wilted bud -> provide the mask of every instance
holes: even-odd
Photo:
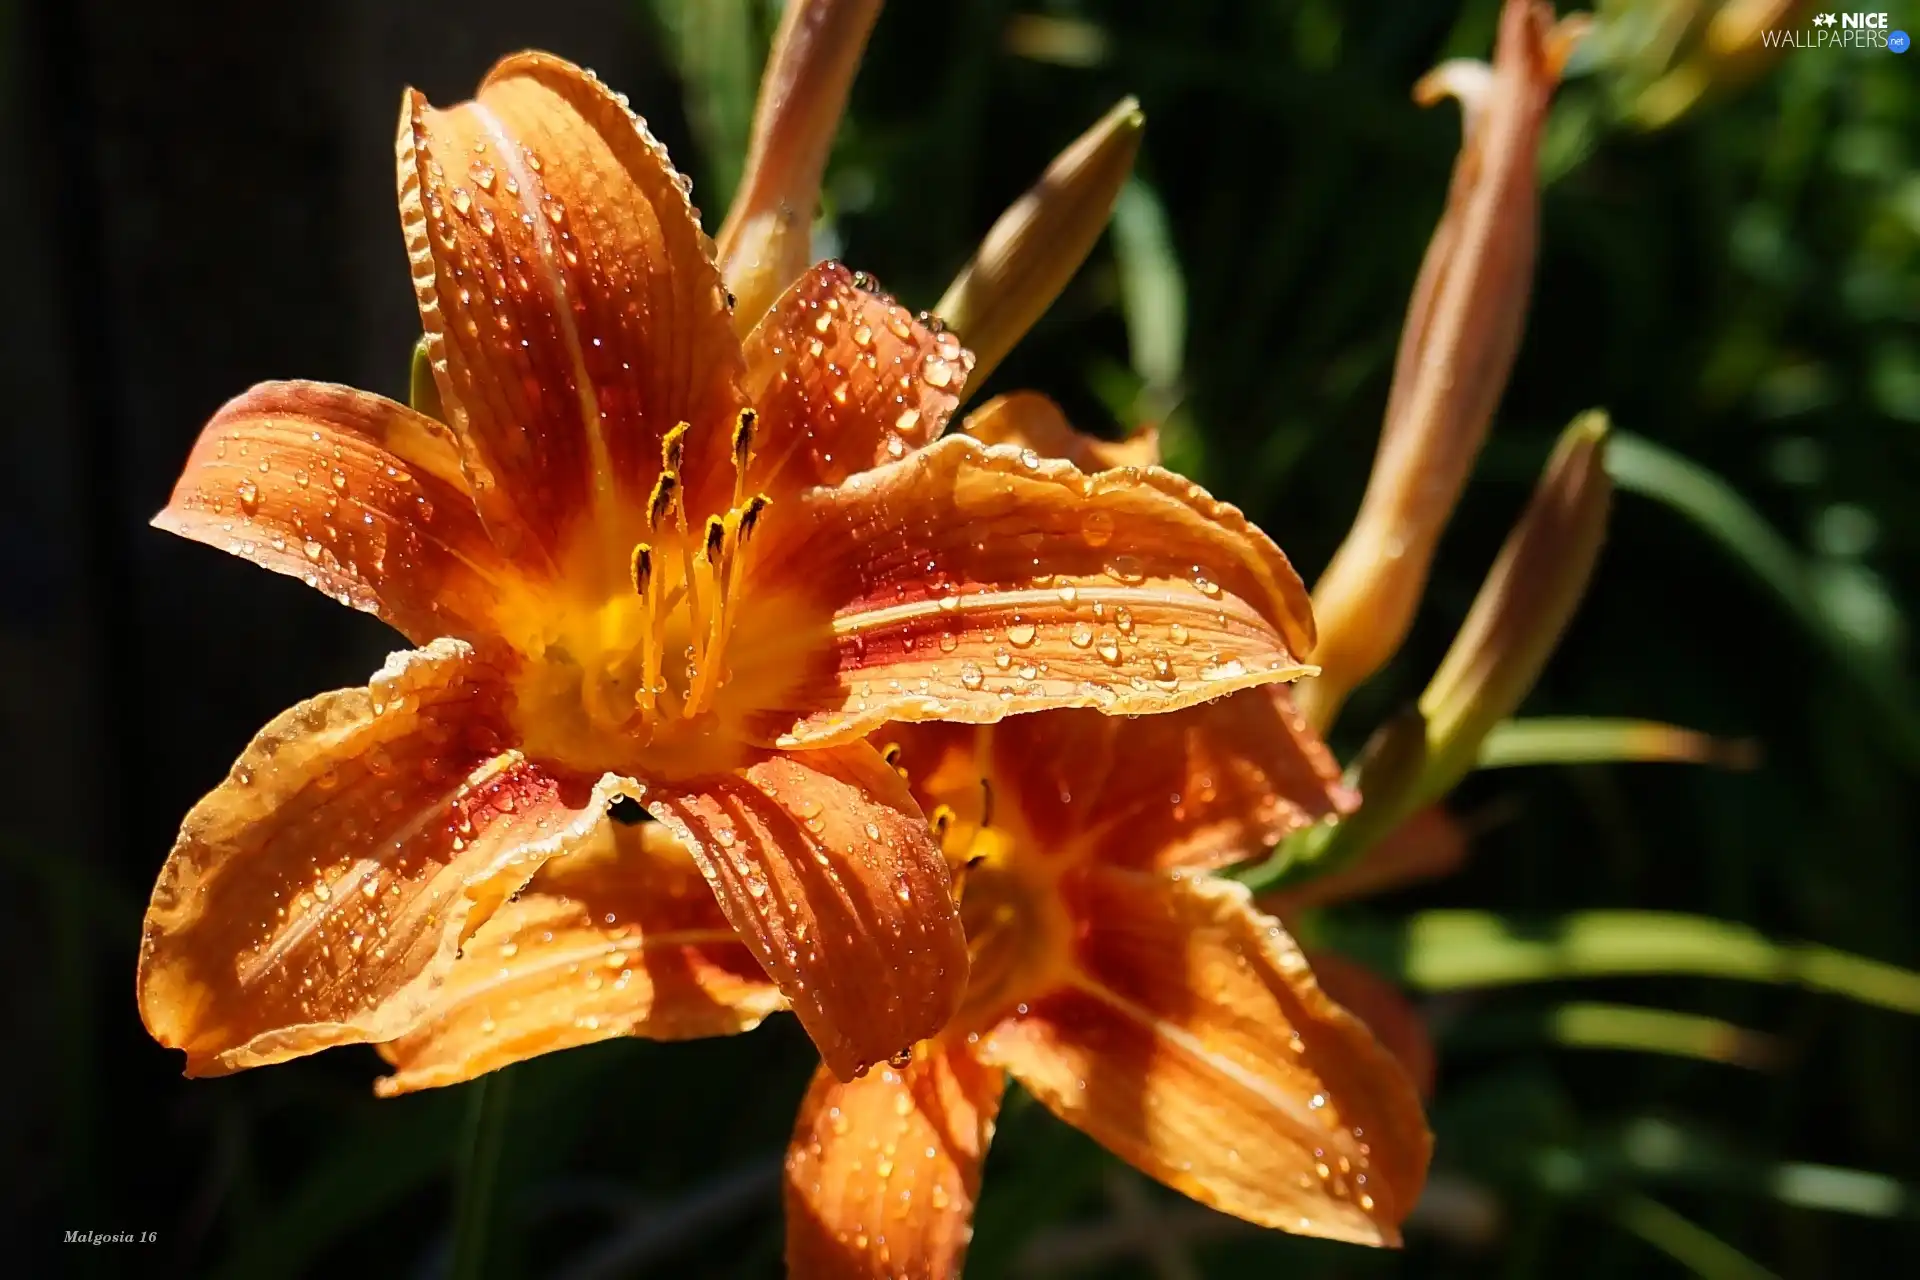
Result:
[[[1535,0],[1508,0],[1501,17],[1494,64],[1453,60],[1419,81],[1414,96],[1424,105],[1450,94],[1462,102],[1463,139],[1443,213],[1417,279],[1396,359],[1393,382],[1373,471],[1355,523],[1313,592],[1321,642],[1313,657],[1323,674],[1300,687],[1300,705],[1318,729],[1330,726],[1347,695],[1382,666],[1402,644],[1425,584],[1434,548],[1475,460],[1514,362],[1532,281],[1538,220],[1537,154],[1548,105],[1584,19],[1554,22],[1551,6]]]
[[[933,311],[961,336],[977,359],[968,385],[977,387],[1033,325],[1071,279],[1102,234],[1135,161],[1145,118],[1135,98],[1127,97],[1054,159],[1039,181],[1001,215]]]
[[[827,157],[845,109],[850,86],[882,0],[788,0],[760,84],[745,171],[716,245],[723,278],[735,298],[734,323],[740,334],[748,332],[784,290],[811,265],[811,232]]]
[[[1605,414],[1595,411],[1582,415],[1564,432],[1526,510],[1503,547],[1457,635],[1418,705],[1427,725],[1427,767],[1420,791],[1425,799],[1442,794],[1472,766],[1482,741],[1494,726],[1511,715],[1532,688],[1586,590],[1603,541],[1612,488],[1603,457],[1609,429]]]

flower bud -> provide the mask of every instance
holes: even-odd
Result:
[[[1594,410],[1575,420],[1563,434],[1523,516],[1509,536],[1444,659],[1418,704],[1427,726],[1427,765],[1420,789],[1422,799],[1442,795],[1472,766],[1484,737],[1515,711],[1533,686],[1587,588],[1603,540],[1613,485],[1605,469],[1605,446],[1609,428],[1605,414]]]
[[[716,243],[723,280],[735,296],[734,325],[743,336],[811,263],[811,233],[827,157],[845,109],[850,86],[882,0],[788,0],[761,81],[743,178]]]
[[[1135,161],[1145,120],[1137,100],[1128,96],[1057,156],[1037,183],[1002,214],[934,309],[975,353],[976,363],[968,385],[981,386],[989,373],[1035,323],[1071,279],[1102,234]]]
[[[1321,643],[1313,656],[1323,674],[1301,686],[1301,709],[1324,732],[1348,694],[1389,660],[1405,638],[1427,577],[1436,543],[1467,479],[1513,365],[1531,288],[1538,221],[1537,161],[1542,127],[1565,61],[1585,22],[1573,17],[1555,25],[1551,6],[1536,0],[1506,0],[1492,66],[1463,60],[1445,63],[1420,81],[1413,92],[1422,105],[1455,95],[1463,108],[1463,136],[1442,218],[1431,240],[1410,303],[1373,470],[1355,522],[1313,593]]]

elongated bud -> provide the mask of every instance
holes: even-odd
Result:
[[[811,233],[827,157],[845,109],[851,83],[882,0],[788,0],[760,83],[745,172],[716,244],[724,282],[735,298],[735,330],[746,335],[787,287],[811,265]]]
[[[1136,159],[1145,120],[1137,100],[1128,96],[1058,155],[1037,183],[1002,214],[934,309],[962,339],[977,358],[968,386],[978,386],[1047,309],[1071,279],[1099,239]]]
[[[1608,424],[1604,414],[1594,410],[1575,420],[1562,435],[1527,508],[1501,550],[1454,641],[1419,703],[1382,724],[1348,771],[1347,782],[1364,797],[1358,811],[1338,824],[1314,827],[1290,837],[1269,862],[1238,877],[1258,891],[1282,885],[1289,892],[1328,876],[1345,875],[1420,810],[1443,797],[1476,763],[1483,740],[1516,709],[1533,686],[1587,588],[1603,538],[1613,485],[1603,466]]]
[[[1383,666],[1402,644],[1428,577],[1433,551],[1470,472],[1510,373],[1523,325],[1533,273],[1538,217],[1537,160],[1542,127],[1566,57],[1586,23],[1574,17],[1555,25],[1551,6],[1536,0],[1506,0],[1493,65],[1461,60],[1443,64],[1417,84],[1414,97],[1425,105],[1451,94],[1462,102],[1463,138],[1442,218],[1434,233],[1411,299],[1373,470],[1354,525],[1313,592],[1321,642],[1313,657],[1323,674],[1300,688],[1300,708],[1324,732],[1350,691]]]
[[[1515,711],[1534,684],[1586,590],[1603,541],[1613,485],[1603,466],[1609,425],[1604,414],[1596,411],[1582,415],[1564,432],[1526,510],[1503,547],[1453,643],[1418,704],[1427,722],[1428,764],[1421,790],[1426,798],[1440,795],[1471,767],[1486,734]]]

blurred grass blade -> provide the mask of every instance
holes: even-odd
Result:
[[[739,182],[744,161],[755,95],[762,40],[754,24],[751,0],[652,0],[652,9],[670,39],[675,66],[685,87],[688,116],[700,141],[705,170],[699,203],[716,212],[727,207]]]
[[[1549,1039],[1567,1047],[1641,1052],[1746,1067],[1763,1067],[1776,1057],[1769,1038],[1721,1020],[1672,1010],[1606,1003],[1570,1003],[1554,1009],[1547,1018]]]
[[[1592,1137],[1577,1146],[1551,1144],[1535,1149],[1527,1157],[1541,1186],[1557,1194],[1606,1199],[1648,1184],[1669,1185],[1700,1191],[1734,1192],[1800,1208],[1887,1220],[1920,1218],[1920,1191],[1889,1176],[1861,1170],[1800,1162],[1772,1162],[1729,1142],[1711,1130],[1662,1117],[1640,1116]]]
[[[479,1280],[485,1273],[489,1234],[494,1214],[493,1202],[503,1136],[511,1100],[511,1070],[499,1070],[478,1077],[467,1087],[468,1109],[457,1183],[452,1258],[448,1272],[449,1280]]]
[[[1627,1231],[1706,1280],[1776,1280],[1775,1275],[1701,1227],[1662,1204],[1642,1195],[1624,1197],[1614,1208],[1613,1218]]]
[[[1145,382],[1143,407],[1149,417],[1158,417],[1170,409],[1183,374],[1187,334],[1186,285],[1172,241],[1165,206],[1151,187],[1136,176],[1125,185],[1113,210],[1112,228],[1132,366]]]
[[[1817,582],[1800,553],[1780,535],[1726,481],[1710,471],[1643,438],[1620,433],[1614,440],[1608,468],[1621,489],[1664,503],[1708,534],[1756,579],[1770,589],[1809,634],[1827,650],[1843,673],[1857,682],[1892,741],[1910,768],[1920,768],[1920,713],[1895,656],[1873,638],[1842,627],[1834,611],[1823,606]]]
[[[1482,769],[1532,765],[1631,762],[1655,762],[1713,764],[1731,768],[1749,768],[1756,762],[1757,749],[1748,741],[1719,739],[1693,730],[1653,721],[1583,717],[1541,718],[1507,720],[1496,726],[1482,742],[1475,766]]]
[[[1330,920],[1329,942],[1423,990],[1436,991],[1564,980],[1645,975],[1703,976],[1796,986],[1903,1013],[1920,1014],[1920,973],[1819,945],[1775,942],[1738,923],[1674,913],[1643,911],[1596,911],[1531,921],[1466,910],[1428,910],[1377,932],[1363,928],[1352,934]]]

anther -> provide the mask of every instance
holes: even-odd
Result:
[[[678,476],[673,470],[663,471],[656,482],[648,506],[647,522],[650,529],[659,529],[673,504],[678,487]]]
[[[705,532],[705,553],[710,566],[717,566],[723,549],[725,537],[725,523],[719,516],[710,516],[707,521]]]
[[[757,421],[757,412],[749,406],[740,410],[731,440],[735,479],[733,505],[738,506],[744,495]]]
[[[633,548],[630,566],[631,578],[634,590],[643,600],[647,598],[652,575],[652,550],[650,544],[640,543]]]
[[[991,783],[987,778],[983,777],[980,781],[982,792],[982,808],[979,825],[982,829],[991,826],[995,805],[995,796]]]
[[[955,821],[955,812],[947,805],[939,804],[929,816],[929,826],[935,842],[942,842]]]
[[[677,473],[682,469],[684,454],[684,442],[689,430],[689,424],[683,421],[679,423],[663,437],[662,448],[663,468],[668,472]]]
[[[895,741],[884,745],[881,750],[881,757],[884,763],[891,768],[897,768],[902,755],[902,746]]]
[[[749,500],[739,516],[739,536],[743,544],[752,534],[761,516],[770,504],[771,500],[764,494],[757,494]]]

